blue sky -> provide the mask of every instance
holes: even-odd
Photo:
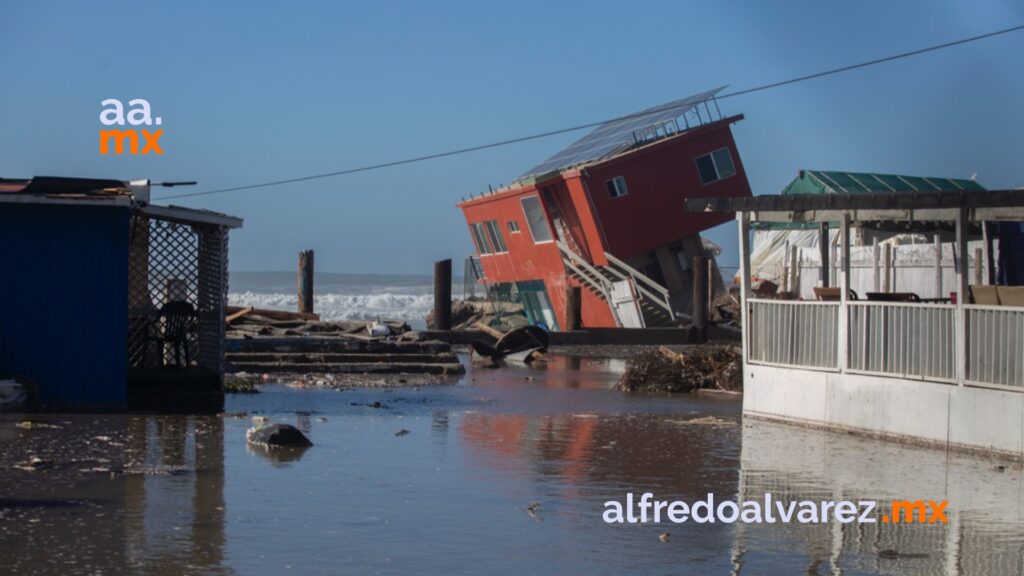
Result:
[[[722,84],[744,88],[1024,23],[1024,4],[1018,1],[784,2],[593,2],[581,4],[546,2],[7,2],[0,5],[0,70],[5,78],[0,103],[0,176],[63,175],[200,181],[197,191],[330,171],[490,142],[621,115]],[[723,113],[747,115],[733,130],[755,194],[776,193],[803,168],[969,177],[973,172],[989,188],[1024,186],[1024,31],[977,43],[722,102]],[[300,249],[315,248],[318,268],[325,271],[430,273],[433,260],[466,256],[472,247],[456,201],[507,181],[581,135],[571,134],[461,156],[352,176],[176,201],[245,217],[245,227],[231,237],[233,270],[291,270]],[[162,156],[101,156],[98,152],[100,100],[146,98],[163,121]],[[726,225],[709,236],[727,247],[722,265],[735,265],[735,226]]]

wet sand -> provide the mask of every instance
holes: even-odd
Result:
[[[0,573],[300,574],[472,574],[815,574],[1019,574],[1024,572],[1024,491],[1021,468],[967,456],[741,418],[738,399],[626,394],[609,390],[623,368],[623,360],[552,355],[546,369],[471,370],[457,385],[390,389],[297,389],[269,384],[260,394],[228,396],[226,417],[51,415],[0,415]],[[767,490],[788,498],[887,498],[912,496],[950,500],[953,521],[945,525],[762,525],[688,524],[607,525],[601,519],[605,500],[622,499],[626,491],[651,492],[663,499],[761,497]],[[246,445],[245,432],[254,414],[300,427],[316,445],[284,458]],[[48,465],[32,471],[19,469],[31,453]],[[27,419],[60,427],[23,430],[15,425]]]

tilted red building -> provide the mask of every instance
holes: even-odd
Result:
[[[699,232],[729,221],[728,215],[687,213],[683,202],[690,197],[752,195],[731,131],[731,124],[742,119],[742,115],[722,117],[714,97],[719,88],[606,123],[523,175],[511,185],[460,203],[478,254],[485,283],[505,293],[517,296],[531,321],[556,329],[565,325],[567,286],[582,286],[582,322],[585,327],[617,327],[668,326],[677,324],[677,313],[688,313],[691,306],[692,257],[705,254]]]

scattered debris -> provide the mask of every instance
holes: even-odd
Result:
[[[271,420],[268,416],[256,415],[251,417],[251,422],[258,425],[267,423]]]
[[[531,364],[542,359],[549,345],[549,335],[547,331],[537,326],[528,325],[516,328],[504,333],[482,322],[478,322],[476,327],[498,340],[494,346],[475,340],[471,345],[474,352],[480,360],[477,364],[483,367],[498,367],[504,360],[527,364]]]
[[[246,436],[248,442],[271,448],[301,448],[313,446],[312,442],[300,431],[293,426],[286,424],[267,424],[251,428],[247,431]]]
[[[668,420],[667,422],[679,425],[703,425],[719,427],[727,427],[734,426],[736,422],[713,417],[715,416],[705,416],[686,420]]]
[[[22,408],[27,402],[28,398],[27,392],[24,386],[15,380],[10,379],[0,380],[0,409],[5,410],[14,410]]]
[[[27,421],[23,421],[16,424],[17,427],[26,430],[58,429],[61,427],[56,425],[47,423]]]
[[[893,549],[883,549],[878,552],[878,557],[885,559],[912,558],[926,558],[930,555],[923,553],[906,553]]]
[[[707,389],[733,392],[742,390],[742,359],[739,349],[733,346],[715,345],[701,345],[679,354],[663,346],[656,351],[643,351],[628,361],[623,375],[616,385],[617,389],[629,391],[673,392],[689,392],[695,390]]]
[[[305,336],[328,337],[363,340],[374,340],[378,338],[402,334],[411,330],[405,321],[390,320],[378,320],[374,322],[358,321],[321,321],[319,315],[275,310],[233,307],[228,306],[226,320],[228,338],[240,338]]]
[[[669,542],[671,534],[668,532],[666,532],[659,535],[659,540],[664,543],[665,543]]]
[[[493,302],[481,299],[472,299],[466,300],[452,299],[451,322],[453,330],[468,330],[479,329],[477,324],[481,322],[486,325],[495,327],[504,332],[530,323],[524,313],[522,304],[517,302]],[[426,319],[428,329],[436,329],[432,310]]]
[[[25,462],[14,467],[26,471],[36,471],[53,467],[52,462],[46,461],[34,455],[33,455]]]
[[[223,388],[225,393],[240,393],[249,394],[258,393],[259,391],[254,381],[250,378],[227,374],[224,378]]]
[[[526,509],[529,515],[534,518],[537,518],[537,512],[541,506],[540,502],[531,502]]]
[[[410,431],[406,429],[401,429],[394,434],[396,437],[400,437],[405,435],[410,434]]]

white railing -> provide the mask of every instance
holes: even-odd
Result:
[[[956,306],[944,304],[871,302],[849,302],[849,347],[848,368],[851,371],[955,383],[957,377],[957,339]]]
[[[605,256],[611,265],[607,269],[621,279],[631,279],[638,292],[648,300],[664,309],[670,318],[674,317],[668,289],[662,286],[644,274],[609,253],[605,252]]]
[[[748,303],[749,315],[749,345],[748,358],[751,362],[789,366],[799,366],[829,369],[838,369],[839,317],[840,304],[836,302],[820,302],[750,299]]]
[[[1024,308],[1000,306],[973,306],[966,306],[967,352],[966,380],[973,384],[987,385],[991,384],[1018,387],[1024,386]]]
[[[966,305],[961,308],[948,304],[847,301],[847,337],[840,334],[841,302],[831,302],[748,299],[748,361],[752,363],[851,372],[946,383],[957,383],[961,337],[966,339],[963,384],[1024,391],[1024,307]],[[841,365],[840,348],[846,345],[846,362]],[[964,315],[963,322],[958,322],[957,315],[962,308]]]

